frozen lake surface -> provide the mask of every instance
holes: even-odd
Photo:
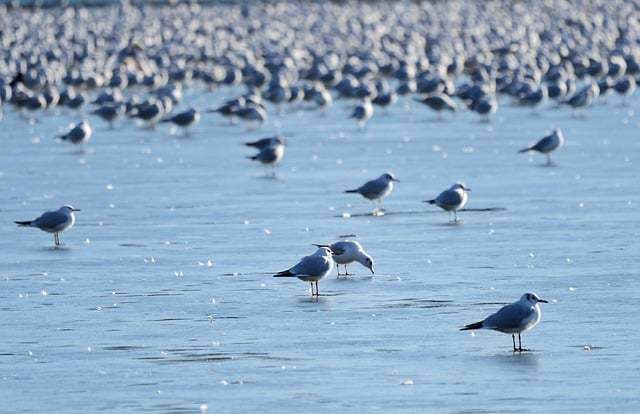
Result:
[[[637,187],[640,168],[640,100],[636,93],[625,102],[614,93],[575,116],[570,108],[548,103],[535,112],[513,106],[507,97],[488,123],[469,110],[445,115],[441,121],[421,103],[401,99],[386,111],[378,108],[364,130],[349,116],[354,100],[338,100],[324,113],[291,106],[268,106],[270,117],[260,128],[231,123],[215,113],[205,113],[187,138],[172,124],[158,124],[153,130],[122,118],[112,130],[96,116],[63,108],[39,113],[32,123],[11,106],[3,105],[0,164],[2,238],[0,386],[0,412],[340,412],[631,412],[640,404],[640,351],[634,327],[640,292],[640,192]],[[357,263],[348,268],[354,275],[337,278],[335,271],[319,283],[321,296],[311,298],[308,282],[271,277],[316,250],[311,243],[330,243],[350,234],[375,258],[375,276]],[[462,325],[480,320],[530,290],[547,299],[539,326],[522,335],[527,352],[513,353],[509,336],[494,331],[460,332]],[[63,245],[55,248],[52,235],[12,224],[66,204],[80,208],[74,228],[59,235]],[[272,179],[263,167],[246,159],[256,151],[241,144],[280,132],[287,138],[287,150]],[[388,214],[373,217],[371,203],[358,195],[343,192],[391,170],[400,181],[384,202]],[[459,224],[448,223],[447,213],[424,202],[460,179],[472,189]],[[181,107],[214,108],[245,90],[228,85],[209,92],[195,81],[185,86]],[[544,155],[516,153],[556,128],[564,130],[565,145],[551,156],[555,165],[546,167]],[[85,115],[95,130],[83,149],[54,138]]]

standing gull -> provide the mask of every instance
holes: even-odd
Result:
[[[458,222],[457,211],[463,208],[469,198],[467,192],[471,190],[462,183],[456,183],[450,188],[442,192],[435,199],[424,201],[430,204],[435,204],[449,213],[449,221],[451,221],[450,214],[453,210],[454,214],[454,222]]]
[[[74,144],[81,144],[87,141],[91,137],[92,133],[92,128],[87,120],[83,120],[72,128],[65,134],[60,136],[60,139],[70,142]]]
[[[39,217],[33,220],[27,221],[16,221],[14,222],[20,226],[27,227],[36,227],[46,232],[54,234],[55,245],[59,247],[60,243],[58,233],[65,231],[72,227],[75,222],[75,217],[74,213],[80,210],[66,204],[55,211],[49,211],[44,213]]]
[[[356,189],[352,190],[346,190],[345,193],[358,193],[370,200],[374,203],[374,209],[373,214],[377,215],[385,211],[380,200],[390,194],[393,189],[393,182],[399,182],[391,172],[386,172],[376,179],[367,182]]]
[[[319,296],[318,281],[327,276],[332,270],[334,262],[332,258],[332,253],[330,249],[326,247],[319,247],[313,255],[305,256],[294,266],[286,270],[277,273],[273,277],[296,277],[303,281],[311,282],[311,295]],[[315,294],[314,291],[314,281],[315,283]]]
[[[525,293],[518,301],[503,307],[497,312],[489,316],[482,321],[466,325],[459,330],[491,329],[512,335],[513,345],[514,352],[519,351],[523,351],[521,340],[521,333],[531,329],[539,323],[541,316],[541,312],[538,303],[548,303],[548,301],[540,298],[534,293]],[[516,348],[515,339],[516,332],[518,334],[519,346]]]
[[[200,119],[200,114],[198,110],[194,108],[190,108],[163,120],[160,122],[171,122],[180,127],[184,129],[184,135],[187,136],[189,135],[189,127],[198,123]]]
[[[254,161],[258,161],[264,165],[267,169],[267,176],[269,176],[269,168],[281,161],[284,155],[284,149],[286,142],[282,135],[278,135],[274,137],[264,138],[254,142],[245,143],[245,145],[260,149],[256,155],[248,157],[250,159]],[[275,177],[275,173],[273,170],[270,175]]]
[[[546,155],[547,161],[547,165],[551,165],[552,163],[550,158],[550,154],[562,146],[564,139],[562,131],[558,128],[556,128],[551,135],[545,137],[541,139],[534,145],[524,149],[520,150],[519,153],[527,152],[532,151],[536,151]]]
[[[371,100],[369,97],[364,97],[362,101],[354,108],[350,116],[352,118],[356,118],[359,126],[362,130],[366,127],[366,123],[373,114],[374,109],[373,108]]]
[[[359,242],[351,240],[341,240],[329,245],[313,244],[318,247],[328,247],[333,253],[333,259],[336,263],[338,274],[340,277],[339,266],[340,264],[344,265],[345,271],[344,276],[349,275],[347,268],[347,264],[357,261],[358,262],[370,270],[373,275],[374,273],[374,263],[372,257],[365,252]]]

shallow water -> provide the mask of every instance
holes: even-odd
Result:
[[[0,220],[4,225],[1,289],[0,412],[291,412],[298,409],[307,412],[568,412],[632,412],[640,402],[640,353],[633,328],[640,289],[638,269],[640,220],[637,181],[639,162],[640,99],[636,93],[625,104],[614,94],[578,115],[550,103],[536,112],[511,106],[505,97],[491,122],[480,122],[476,114],[462,111],[439,120],[420,103],[400,101],[386,112],[378,109],[363,131],[348,117],[352,102],[339,100],[324,113],[288,107],[280,113],[270,106],[270,119],[257,130],[230,123],[214,113],[205,114],[188,137],[166,123],[149,130],[129,120],[118,120],[115,130],[88,114],[95,133],[82,149],[53,139],[83,114],[65,109],[39,113],[34,124],[9,106],[3,106],[0,181],[5,196],[0,207]],[[330,243],[343,235],[355,235],[375,260],[376,275],[357,264],[350,265],[351,276],[337,279],[335,273],[320,282],[321,297],[311,298],[308,283],[271,277],[314,251],[313,243]],[[479,320],[530,290],[551,302],[542,306],[542,323],[522,336],[526,352],[512,353],[510,336],[491,331],[459,332],[461,325]],[[74,228],[60,235],[63,246],[54,248],[52,235],[12,224],[68,203],[80,208]],[[254,151],[241,143],[276,134],[287,137],[285,156],[273,179],[247,158]],[[383,203],[388,213],[374,218],[370,201],[345,191],[390,170],[401,180]],[[446,212],[423,202],[460,179],[472,189],[459,224],[449,224]],[[186,88],[182,105],[212,108],[245,90],[226,87],[208,93],[196,83]],[[515,153],[557,126],[564,131],[565,145],[551,156],[555,164],[548,168],[542,155]]]

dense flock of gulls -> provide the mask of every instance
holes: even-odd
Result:
[[[344,114],[364,129],[372,116],[403,99],[413,99],[433,111],[437,120],[444,120],[447,112],[472,111],[487,122],[499,108],[498,102],[533,110],[550,101],[567,110],[567,116],[580,116],[597,100],[610,94],[631,95],[640,76],[640,22],[637,3],[617,0],[537,1],[530,2],[453,0],[428,2],[243,2],[239,4],[152,6],[134,5],[125,1],[106,7],[64,7],[48,9],[0,7],[0,110],[18,112],[30,123],[41,117],[56,115],[59,107],[78,112],[78,124],[58,138],[80,146],[92,136],[91,122],[121,123],[120,127],[153,127],[160,122],[170,122],[183,129],[186,136],[202,116],[224,116],[236,125],[259,126],[271,115],[290,107],[322,112],[338,99],[354,102],[354,111]],[[275,277],[295,277],[311,283],[311,295],[319,295],[318,282],[342,263],[346,277],[348,264],[357,261],[374,273],[373,260],[357,241],[343,240],[327,245],[317,245],[317,251]],[[461,329],[494,329],[512,335],[514,350],[522,350],[520,334],[536,325],[540,319],[539,303],[547,301],[527,292],[519,300],[485,319]],[[240,93],[217,108],[181,110],[183,88],[202,88],[214,93],[224,85],[235,86]],[[30,221],[15,221],[19,226],[34,227],[54,234],[56,246],[60,244],[58,234],[74,226],[76,207],[64,206]],[[396,177],[390,172],[346,192],[359,194],[374,203],[374,214],[385,214],[380,200],[391,193]],[[285,136],[279,135],[245,143],[259,151],[250,158],[270,168],[284,157]],[[428,202],[454,214],[453,223],[458,222],[457,211],[466,204],[468,188],[462,183],[457,183]],[[550,154],[563,144],[562,130],[558,129],[522,152],[537,151],[546,155],[547,164],[551,164]]]

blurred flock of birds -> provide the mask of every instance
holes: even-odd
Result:
[[[353,118],[355,127],[365,129],[370,118],[403,101],[417,101],[434,114],[434,119],[448,123],[448,112],[471,111],[488,123],[501,103],[536,112],[541,105],[556,105],[570,116],[580,117],[595,102],[615,93],[624,99],[633,93],[640,76],[640,6],[636,1],[606,0],[534,1],[526,2],[454,0],[426,2],[246,2],[223,4],[136,5],[124,1],[102,7],[60,7],[47,9],[0,6],[0,111],[18,111],[29,124],[41,117],[54,117],[62,110],[77,114],[77,124],[57,138],[80,146],[96,134],[91,125],[102,121],[112,128],[154,128],[159,123],[172,123],[188,136],[190,128],[204,116],[227,118],[230,123],[256,131],[270,117],[291,109],[322,112],[338,100],[354,103],[344,119]],[[357,244],[318,245],[317,252],[277,276],[293,276],[312,283],[312,294],[318,294],[317,282],[337,265],[360,262],[373,273],[373,259]],[[374,214],[385,214],[380,200],[389,195],[398,179],[389,171],[347,192],[358,194],[374,203]],[[274,175],[273,166],[283,159],[286,137],[278,135],[245,143],[258,152],[248,158],[269,167],[268,174]],[[239,93],[220,106],[206,108],[188,107],[182,102],[184,88],[200,88],[215,93],[225,87],[234,87]],[[37,219],[16,223],[52,232],[58,245],[58,233],[73,226],[75,207],[64,206]],[[468,189],[464,183],[458,183],[427,202],[443,208],[458,222],[457,211],[466,205]],[[551,165],[550,153],[563,145],[562,131],[558,129],[530,147],[523,143],[523,152],[539,151]],[[305,268],[304,262],[320,263]],[[481,322],[466,329],[483,327]]]

